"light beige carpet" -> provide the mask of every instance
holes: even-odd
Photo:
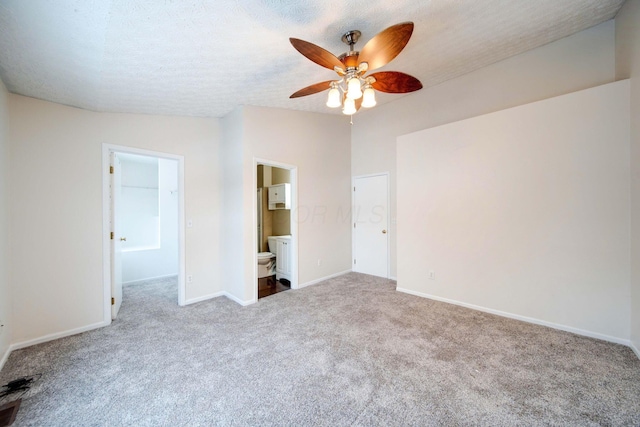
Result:
[[[393,281],[352,273],[304,289],[284,292],[260,300],[257,304],[244,308],[223,297],[182,308],[177,306],[177,287],[174,281],[151,282],[127,287],[120,317],[113,326],[13,352],[0,375],[0,385],[22,375],[43,374],[33,389],[25,396],[15,426],[199,426],[288,425],[292,426],[499,425],[640,425],[640,362],[629,348],[396,292]]]

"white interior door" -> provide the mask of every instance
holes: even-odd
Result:
[[[388,277],[388,177],[386,174],[366,177],[359,177],[354,179],[354,209],[353,213],[354,231],[354,263],[353,267],[354,271],[382,277]]]
[[[122,186],[121,181],[121,164],[116,153],[111,152],[110,156],[111,174],[111,184],[110,188],[111,200],[111,288],[112,303],[111,308],[112,319],[116,319],[118,313],[122,303],[123,290],[122,287],[122,242],[124,238],[121,234],[121,228],[119,212],[121,201]]]

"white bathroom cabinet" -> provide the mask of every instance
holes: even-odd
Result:
[[[287,209],[291,209],[291,187],[289,183],[279,184],[268,187],[268,210]]]
[[[292,273],[291,264],[291,242],[290,238],[277,238],[276,241],[277,245],[276,262],[276,280],[280,280],[281,278],[285,278],[291,282]]]

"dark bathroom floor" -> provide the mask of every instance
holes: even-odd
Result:
[[[279,292],[285,291],[290,289],[290,286],[285,285],[275,279],[276,275],[268,277],[258,279],[258,298],[261,298],[272,295]]]

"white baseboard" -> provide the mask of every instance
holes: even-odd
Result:
[[[545,326],[555,329],[573,333],[579,335],[624,345],[631,347],[631,342],[628,340],[594,332],[546,321],[488,308],[440,297],[419,292],[403,288],[396,288],[397,291],[412,295],[434,300],[452,304],[504,317],[522,321],[529,323]]]
[[[8,359],[9,355],[10,355],[12,350],[11,346],[9,346],[4,353],[4,354],[0,360],[0,372],[4,366],[4,365]]]
[[[106,326],[110,325],[111,321],[107,322],[102,321],[97,323],[78,328],[51,334],[38,338],[23,341],[15,343],[10,346],[10,351],[12,351],[28,347],[34,345],[81,333],[100,328]]]
[[[346,270],[341,272],[340,272],[326,276],[321,278],[306,282],[302,284],[298,284],[297,290],[298,289],[313,285],[330,279],[352,272],[352,270]]]
[[[220,291],[218,292],[199,297],[187,300],[184,306],[200,302],[222,296],[224,296],[233,301],[243,306],[247,306],[256,302],[257,301],[245,301],[240,299],[226,291]]]
[[[640,359],[640,350],[635,346],[633,342],[632,341],[629,345],[630,347],[638,358]]]
[[[170,275],[165,275],[152,277],[141,279],[125,282],[123,282],[123,285],[129,285],[147,281],[150,280],[156,280],[163,279],[171,277],[176,277],[179,275],[177,274],[168,274]]]
[[[390,276],[389,279],[390,280],[396,281],[397,283],[397,277]]]
[[[228,292],[224,291],[223,290],[223,295],[228,298],[237,303],[243,306],[247,306],[256,303],[256,301],[254,300],[250,300],[246,301],[242,300]]]
[[[220,296],[224,296],[226,292],[222,291],[190,299],[185,301],[185,306],[188,305],[196,303],[215,298]]]

